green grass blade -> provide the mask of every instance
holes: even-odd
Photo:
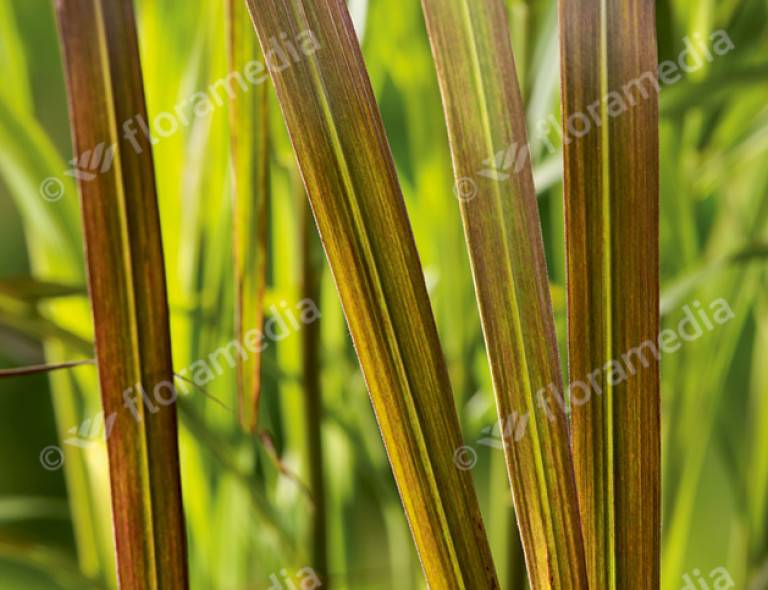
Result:
[[[67,167],[40,123],[34,118],[31,98],[25,89],[27,74],[8,62],[10,57],[23,55],[24,49],[10,10],[0,8],[0,18],[4,48],[0,62],[14,80],[14,88],[0,93],[0,145],[4,156],[0,160],[0,172],[22,216],[32,268],[35,276],[71,284],[85,284],[84,260],[78,211],[74,202],[76,192],[74,180],[67,176],[58,177]],[[88,471],[87,460],[79,448],[64,448],[65,474],[79,564],[85,574],[113,580],[113,550],[109,547],[111,534],[100,517],[99,507],[92,501],[94,488],[98,487],[103,476]],[[71,327],[86,319],[87,305],[70,305],[70,301],[46,301],[41,310],[29,309],[22,311],[15,305],[7,306],[6,297],[0,297],[0,323],[41,339],[45,344],[47,362],[62,362],[76,351],[91,356],[94,349],[89,341],[58,324],[65,317]],[[70,374],[53,374],[50,379],[59,434],[66,438],[66,430],[78,420],[77,403],[84,398],[81,393],[92,388]],[[63,197],[53,204],[38,196],[42,180],[60,188]]]
[[[754,547],[764,547],[768,545],[767,533],[765,525],[768,519],[768,432],[765,427],[768,415],[768,377],[762,368],[768,349],[768,297],[762,295],[755,308],[757,331],[755,338],[753,391],[751,392],[750,409],[753,416],[752,429],[754,440],[749,456],[751,476],[747,501],[749,505],[750,515],[753,529],[752,534]],[[765,556],[750,555],[753,561],[763,560]]]
[[[55,147],[38,122],[30,114],[14,109],[0,94],[0,144],[3,148],[3,157],[0,161],[0,172],[15,198],[16,203],[25,220],[25,225],[41,228],[39,239],[42,243],[32,248],[33,260],[38,252],[50,253],[52,267],[65,266],[71,260],[82,261],[82,246],[77,234],[77,221],[76,210],[67,206],[66,200],[57,202],[54,206],[40,195],[41,181],[46,182],[51,174],[60,174],[67,167],[57,153]],[[75,192],[73,180],[65,175],[59,181],[60,194],[72,196]],[[35,220],[33,225],[29,220]]]
[[[115,412],[119,418],[108,440],[108,449],[119,586],[134,589],[187,587],[186,552],[178,457],[175,403],[155,403],[174,393],[163,257],[150,140],[141,134],[135,138],[138,148],[123,133],[122,122],[146,114],[132,2],[128,0],[117,1],[69,0],[57,2],[57,13],[65,59],[75,152],[81,154],[103,142],[116,145],[112,167],[101,167],[92,178],[79,181],[102,402],[105,416]],[[124,405],[124,398],[135,399],[136,420]],[[140,392],[145,392],[157,413],[147,411]]]
[[[267,267],[267,250],[270,189],[269,156],[269,83],[263,82],[244,92],[238,93],[229,101],[233,184],[233,229],[235,276],[235,339],[244,343],[248,330],[262,330],[264,319],[264,297]],[[255,38],[245,2],[241,0],[228,0],[228,14],[229,67],[232,72],[245,72],[249,63],[264,63]],[[261,351],[257,350],[245,358],[237,357],[238,410],[243,427],[251,431],[256,430],[261,386]]]
[[[344,0],[248,0],[263,51],[284,32],[294,43],[298,59],[292,59],[290,66],[271,73],[359,359],[403,503],[429,585],[433,588],[499,588],[470,475],[456,469],[451,456],[462,440],[445,363],[440,346],[421,267],[387,140]]]
[[[562,382],[532,170],[526,154],[523,167],[498,162],[497,154],[519,156],[520,150],[526,150],[525,113],[518,86],[504,7],[501,1],[474,2],[466,0],[422,0],[442,93],[457,185],[470,178],[478,192],[472,199],[461,199],[461,209],[499,414],[504,425],[511,417],[529,415],[529,429],[518,442],[508,438],[505,453],[532,588],[585,588],[586,576],[573,469],[569,449],[566,413],[541,407],[540,396],[551,385],[562,392]],[[490,161],[498,176],[493,178],[480,174]]]
[[[327,586],[328,582],[327,511],[327,487],[325,479],[322,428],[324,414],[321,377],[322,367],[322,342],[321,323],[318,319],[302,329],[302,344],[303,382],[305,397],[306,442],[307,450],[310,488],[314,505],[312,515],[311,531],[312,545],[312,562]],[[302,297],[320,303],[323,268],[322,251],[309,207],[305,200],[303,186],[299,186],[304,211],[302,217]]]
[[[21,38],[15,24],[15,13],[11,0],[0,0],[0,36],[3,40],[0,50],[0,63],[7,74],[9,80],[14,80],[13,84],[4,85],[0,90],[0,94],[16,111],[28,111],[32,109],[33,103],[28,73],[28,65]]]
[[[658,123],[657,61],[654,6],[652,2],[595,0],[586,2],[560,1],[563,126],[566,130],[564,152],[568,305],[569,375],[572,386],[572,442],[591,588],[658,588],[660,571],[660,436],[659,361],[648,346],[657,347],[659,330]]]

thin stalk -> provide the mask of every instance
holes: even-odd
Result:
[[[303,382],[305,395],[306,435],[310,489],[313,500],[313,510],[311,522],[312,554],[312,567],[317,571],[323,582],[323,588],[329,588],[327,544],[327,506],[322,433],[323,411],[321,380],[321,320],[318,319],[304,327],[301,333],[302,337]],[[303,187],[299,187],[302,201],[302,298],[314,301],[317,308],[320,309],[320,290],[323,271],[322,250],[317,237],[317,231],[312,218],[311,210],[306,202]]]
[[[72,361],[39,365],[35,365],[22,367],[17,367],[9,369],[0,369],[0,378],[24,376],[27,376],[83,366],[84,365],[92,365],[95,363],[91,358],[86,360]]]
[[[270,188],[269,84],[262,83],[247,92],[239,93],[229,101],[230,141],[232,154],[233,228],[233,254],[235,270],[235,339],[242,343],[250,330],[263,330],[264,316],[264,300],[267,272]],[[227,0],[228,44],[229,71],[241,72],[251,63],[263,63],[244,0]],[[258,349],[245,358],[236,356],[236,365],[238,412],[243,429],[253,432],[257,430],[261,384],[262,352]]]

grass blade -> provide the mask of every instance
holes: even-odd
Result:
[[[264,319],[264,295],[266,282],[268,227],[270,191],[269,156],[269,84],[262,83],[245,92],[238,93],[229,101],[233,184],[233,227],[235,278],[235,339],[244,343],[248,330],[262,330]],[[229,67],[231,72],[242,72],[252,63],[263,63],[252,27],[245,3],[241,0],[228,0],[228,14]],[[236,356],[238,399],[238,410],[243,427],[252,432],[256,430],[261,386],[261,349],[245,357]]]
[[[323,580],[324,588],[329,586],[328,570],[327,527],[327,496],[324,472],[324,461],[322,427],[324,414],[323,407],[321,375],[322,369],[322,336],[320,319],[305,326],[302,331],[302,342],[303,382],[305,395],[306,439],[311,493],[313,500],[313,508],[311,528],[313,565]],[[311,211],[305,199],[304,186],[297,186],[303,207],[302,224],[302,297],[319,303],[321,294],[321,284],[323,272],[322,252],[313,221]]]
[[[580,2],[560,0],[563,122],[566,130],[564,150],[570,381],[581,390],[572,399],[572,441],[591,588],[659,588],[660,538],[660,414],[658,354],[649,353],[648,344],[656,346],[659,328],[658,225],[658,91],[654,4],[650,2],[595,0]],[[623,379],[611,370],[618,366],[633,370]]]
[[[70,361],[61,363],[27,366],[8,369],[0,369],[0,378],[26,376],[44,373],[77,367],[85,365],[90,365],[95,364],[93,360],[88,359],[86,360]]]
[[[451,457],[462,441],[445,363],[432,314],[421,267],[387,140],[344,0],[248,0],[263,50],[284,33],[302,52],[288,67],[271,73],[351,333],[395,477],[428,583],[433,588],[499,588],[470,475],[456,469]]]
[[[180,485],[175,402],[164,408],[154,403],[174,393],[163,257],[150,140],[141,134],[132,139],[123,136],[118,126],[140,114],[147,120],[132,1],[68,0],[57,2],[57,13],[65,59],[75,152],[81,154],[103,143],[115,146],[113,164],[90,177],[82,176],[79,182],[98,365],[104,414],[125,414],[124,398],[132,397],[137,420],[124,415],[107,440],[119,585],[131,589],[187,587],[186,544]],[[142,392],[153,402],[145,407]]]
[[[498,412],[504,426],[516,416],[529,416],[528,431],[520,441],[507,436],[505,454],[532,588],[585,588],[586,576],[576,493],[565,412],[541,406],[541,395],[551,386],[562,392],[562,382],[538,211],[525,130],[525,113],[517,81],[504,6],[500,0],[474,2],[467,0],[422,0],[435,60],[448,128],[457,187],[469,181],[477,191],[473,198],[459,199],[493,381]],[[490,163],[495,175],[479,174]]]

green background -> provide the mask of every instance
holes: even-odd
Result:
[[[724,29],[735,47],[661,90],[661,265],[663,325],[676,328],[685,306],[725,299],[736,317],[662,358],[663,432],[663,587],[677,590],[699,574],[714,589],[713,569],[724,567],[738,588],[768,589],[768,296],[765,257],[768,252],[768,4],[762,0],[664,0],[656,3],[660,60],[677,60],[687,45]],[[410,0],[356,0],[350,4],[393,151],[424,268],[467,444],[478,452],[473,473],[498,569],[505,587],[521,587],[520,558],[502,452],[481,442],[496,417],[460,220],[435,74],[418,1]],[[44,0],[0,0],[0,309],[0,365],[10,367],[90,356],[91,319],[83,294],[48,299],[28,289],[19,297],[14,292],[26,277],[83,287],[85,283],[76,189],[65,172],[71,151],[63,73],[52,4]],[[0,381],[0,589],[108,588],[114,585],[104,442],[83,449],[62,444],[70,429],[99,413],[99,396],[93,367]],[[182,475],[193,589],[269,589],[272,575],[299,583],[296,572],[310,564],[309,533],[311,505],[300,485],[281,474],[263,446],[239,433],[234,413],[197,392],[181,400]],[[331,279],[324,273],[321,301],[324,472],[328,488],[329,568],[333,587],[356,589],[421,588],[424,583]],[[226,104],[160,141],[154,150],[165,245],[176,369],[185,367],[229,341],[232,328],[229,141]],[[536,138],[540,121],[559,116],[559,68],[555,2],[507,0],[520,81],[525,98],[561,351],[565,351],[563,208],[559,135],[550,133],[554,153]],[[150,119],[227,75],[224,1],[138,0],[139,32]],[[300,300],[302,194],[297,189],[295,164],[274,102],[268,307]],[[270,432],[285,465],[305,481],[308,476],[299,333],[294,332],[265,351],[262,427]],[[234,408],[234,371],[226,370],[205,388],[210,395]],[[54,443],[65,450],[64,470],[44,470],[38,455]],[[66,192],[59,202],[44,201],[37,187],[48,177],[60,178]]]

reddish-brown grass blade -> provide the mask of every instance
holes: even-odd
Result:
[[[96,354],[105,416],[115,413],[118,418],[107,442],[119,586],[132,589],[187,588],[186,544],[177,449],[177,425],[163,256],[150,141],[140,133],[132,141],[122,135],[122,123],[139,115],[147,120],[132,1],[128,0],[58,0],[57,13],[66,66],[75,154],[81,154],[102,145],[115,147],[112,165],[102,165],[79,179],[90,293],[94,317]],[[146,406],[142,401],[142,391],[150,401]]]
[[[564,150],[570,380],[572,385],[572,441],[591,588],[659,588],[660,541],[660,422],[658,342],[659,314],[658,239],[658,91],[654,3],[647,0],[560,0],[563,126],[566,131]]]

